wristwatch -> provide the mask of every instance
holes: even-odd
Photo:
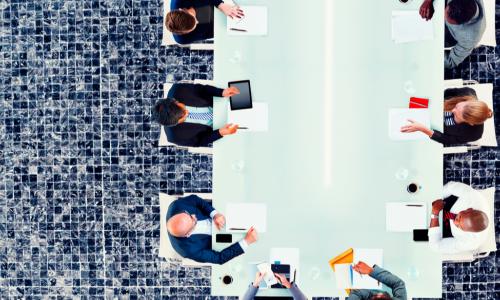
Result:
[[[439,216],[434,214],[431,214],[431,219],[438,219]]]

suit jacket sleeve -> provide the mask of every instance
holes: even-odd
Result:
[[[370,290],[362,289],[352,289],[347,299],[350,300],[358,300],[369,299],[370,295]]]
[[[200,94],[205,97],[222,97],[223,89],[222,89],[212,86],[209,85],[195,84],[195,87]]]
[[[290,288],[289,290],[291,293],[294,299],[295,300],[307,300],[307,298],[298,287],[294,282]]]
[[[214,208],[208,201],[204,200],[198,196],[194,195],[192,195],[185,198],[184,197],[184,201],[185,201],[201,210],[204,215],[209,216],[211,212],[215,210]]]
[[[239,243],[235,243],[221,251],[217,251],[209,249],[202,250],[195,253],[190,257],[194,260],[200,262],[205,262],[217,264],[223,264],[232,259],[244,253],[244,252]]]
[[[254,287],[253,284],[250,284],[247,290],[244,295],[239,299],[242,300],[253,300],[256,295],[258,291],[258,287]]]
[[[206,147],[210,144],[222,138],[223,137],[220,133],[218,129],[216,130],[210,130],[204,131],[197,135],[197,140],[195,145],[193,146],[198,147]]]
[[[373,278],[379,281],[392,289],[392,293],[393,295],[392,299],[401,300],[407,300],[407,294],[405,285],[404,281],[399,278],[388,271],[378,266],[375,266],[373,272],[369,275]]]
[[[466,143],[470,140],[468,137],[464,136],[458,136],[446,134],[436,130],[433,130],[434,132],[432,136],[431,135],[431,139],[442,144],[448,145],[457,144],[461,144]]]

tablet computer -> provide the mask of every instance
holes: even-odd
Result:
[[[229,87],[237,87],[240,92],[240,94],[230,97],[230,106],[231,110],[252,109],[252,100],[250,84],[250,80],[244,80],[240,81],[236,81],[227,83]]]

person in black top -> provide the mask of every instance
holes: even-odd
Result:
[[[239,93],[238,89],[234,87],[222,89],[207,85],[182,83],[184,84],[174,84],[169,91],[166,99],[162,99],[155,104],[151,117],[164,127],[167,138],[169,142],[182,146],[195,147],[205,147],[226,135],[234,134],[238,128],[236,124],[228,124],[217,130],[213,130],[213,97],[230,97]]]
[[[475,141],[481,138],[484,130],[484,122],[493,115],[492,110],[483,102],[478,100],[475,91],[469,87],[460,88],[446,89],[444,96],[445,100],[444,109],[444,132],[430,129],[419,123],[409,119],[410,124],[402,127],[401,132],[412,132],[419,131],[424,133],[434,140],[447,146],[457,144],[462,144]]]
[[[172,0],[170,10],[166,15],[165,25],[168,31],[172,32],[175,41],[180,44],[189,44],[194,42],[214,38],[214,12],[213,7],[216,7],[220,10],[227,16],[233,18],[240,18],[244,16],[242,10],[237,6],[233,6],[225,3],[221,0]]]

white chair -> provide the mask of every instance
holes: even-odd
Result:
[[[214,44],[212,39],[212,43],[195,43],[187,45],[182,45],[177,43],[173,37],[172,33],[167,30],[165,26],[165,22],[167,13],[171,10],[170,9],[171,0],[164,0],[163,11],[163,28],[162,45],[165,46],[170,46],[175,45],[183,47],[188,47],[192,50],[214,50]]]
[[[487,238],[481,247],[476,250],[457,254],[452,254],[442,255],[443,262],[471,262],[477,259],[481,258],[486,257],[492,252],[497,251],[497,246],[496,241],[494,205],[495,199],[495,186],[484,190],[479,190],[483,197],[488,203],[488,209],[487,213],[489,220],[489,225],[487,229]]]
[[[210,155],[213,153],[212,148],[208,147],[186,147],[177,145],[170,142],[168,140],[163,126],[161,126],[160,129],[161,131],[158,145],[162,147],[171,146],[173,146],[179,149],[185,149],[194,154],[201,154]],[[173,83],[169,83],[168,82],[164,83],[164,98],[166,98],[171,87],[172,87]],[[198,83],[207,82],[207,85],[209,81],[195,80],[194,83]],[[190,81],[186,81],[184,82],[188,82]]]
[[[469,150],[477,149],[481,147],[498,147],[496,136],[494,117],[493,117],[484,122],[484,129],[483,136],[479,140],[468,143],[467,146],[446,147],[442,148],[445,154],[454,153],[463,153]],[[477,95],[478,99],[484,102],[493,110],[493,84],[485,83],[487,84],[480,84],[474,81],[465,81],[465,82],[460,79],[454,80],[445,81],[446,88],[458,88],[466,86],[471,88],[475,90]]]
[[[182,197],[178,195],[170,195],[163,193],[159,193],[160,209],[160,244],[158,256],[163,258],[176,260],[180,260],[182,265],[186,266],[195,267],[210,266],[210,263],[201,263],[190,259],[184,258],[177,253],[173,248],[168,237],[166,221],[166,216],[168,209],[169,205],[174,201],[180,197]],[[212,198],[211,194],[194,194],[204,199],[210,199]],[[193,195],[191,194],[184,194],[183,196]]]
[[[486,28],[481,40],[480,39],[479,45],[490,46],[494,47],[497,45],[496,40],[495,16],[496,9],[496,5],[495,0],[483,0],[484,8],[486,23]]]

